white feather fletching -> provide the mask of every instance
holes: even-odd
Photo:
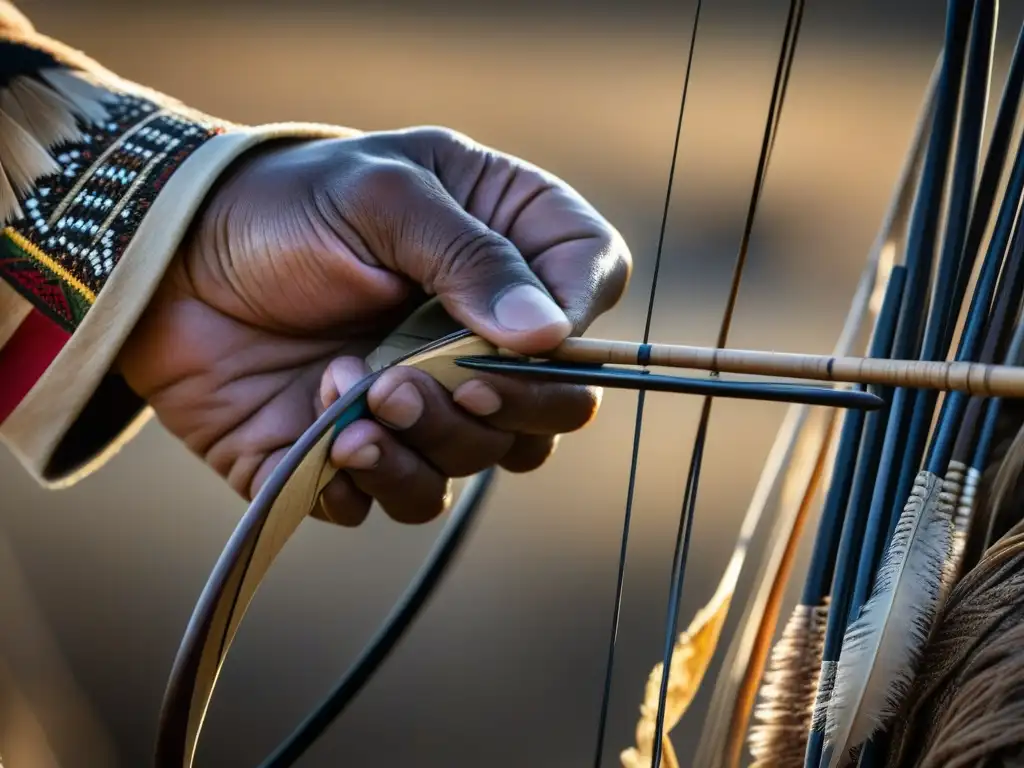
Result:
[[[82,140],[82,125],[100,123],[110,117],[103,103],[114,97],[114,93],[104,88],[84,73],[66,69],[54,68],[41,71],[35,76],[16,76],[0,90],[0,225],[25,216],[18,199],[30,193],[33,187],[43,178],[60,172],[61,168],[54,157],[54,150],[63,144]]]
[[[824,756],[830,768],[842,768],[852,763],[856,756],[853,752],[898,711],[913,680],[917,664],[942,600],[943,573],[952,546],[952,518],[956,495],[937,475],[923,470],[918,475],[881,564],[870,596],[857,618],[846,630],[837,667],[834,688],[827,714]]]

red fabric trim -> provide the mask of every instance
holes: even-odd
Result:
[[[33,310],[25,319],[11,338],[0,350],[0,425],[13,412],[46,370],[71,337],[69,333],[38,311]]]

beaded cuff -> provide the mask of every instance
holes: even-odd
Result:
[[[87,313],[136,232],[153,201],[176,169],[205,142],[223,132],[225,124],[175,104],[162,104],[144,95],[115,89],[113,84],[91,82],[84,74],[65,69],[50,69],[35,77],[28,75],[8,79],[7,88],[0,92],[0,176],[0,208],[6,208],[5,225],[0,233],[0,277],[64,329],[72,333]],[[3,187],[14,192],[6,201]],[[48,116],[52,121],[49,126],[39,124]],[[33,172],[28,160],[44,173]],[[63,105],[68,114],[56,112]]]
[[[0,439],[44,487],[67,487],[99,467],[132,438],[151,413],[113,370],[119,351],[144,312],[202,203],[221,175],[246,151],[266,142],[351,137],[358,132],[333,125],[287,123],[248,127],[213,119],[163,95],[122,79],[76,51],[26,29],[0,39],[0,288],[0,313],[7,307],[0,350]],[[4,2],[0,0],[0,33],[4,33]]]

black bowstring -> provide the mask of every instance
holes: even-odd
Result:
[[[417,613],[425,596],[431,592],[461,537],[456,533],[446,547],[439,542],[439,557],[431,557],[396,614],[383,624],[382,636],[370,642],[362,658],[353,665],[331,693],[290,737],[284,740],[262,766],[289,766],[304,753],[342,711],[393,647],[411,617]],[[793,9],[797,8],[795,28],[798,32],[804,2],[792,0],[770,110],[743,237],[733,276],[729,299],[719,336],[718,347],[725,346],[751,235],[753,221],[777,129],[778,117],[788,82],[796,40]],[[638,396],[637,411],[608,658],[598,731],[595,767],[599,768],[602,758],[621,606],[628,538],[635,488],[645,396],[642,389]],[[705,399],[688,480],[673,569],[674,595],[670,605],[669,641],[664,669],[670,668],[674,629],[678,616],[678,593],[681,589],[689,536],[689,523],[696,498],[697,481],[712,399]],[[645,322],[644,343],[649,341],[681,135],[702,1],[697,1],[670,169]],[[659,700],[657,734],[662,730],[668,676],[664,675]],[[656,739],[653,765],[660,765],[661,739]]]
[[[290,765],[309,748],[354,697],[394,646],[406,626],[430,593],[461,540],[465,526],[451,526],[459,530],[439,545],[393,616],[382,625],[382,635],[370,642],[361,657],[348,671],[330,694],[291,735],[261,765],[265,768]],[[751,235],[753,221],[777,130],[778,117],[788,82],[803,5],[799,0],[792,0],[763,143],[743,237],[733,276],[729,299],[719,336],[719,347],[725,346]],[[645,398],[645,390],[639,394],[609,650],[598,732],[595,767],[600,768],[606,729],[623,586]],[[690,469],[673,569],[673,598],[670,602],[670,618],[665,669],[669,669],[678,611],[678,594],[681,589],[689,538],[689,524],[696,498],[697,481],[712,399],[706,397]],[[644,344],[649,340],[679,149],[684,114],[702,2],[698,0],[695,12],[670,170],[644,329]],[[663,729],[668,676],[664,674],[659,699],[657,734]],[[661,738],[655,741],[654,766],[660,765]],[[475,512],[483,493],[471,505]],[[467,522],[475,516],[472,511],[466,514]]]
[[[646,391],[641,388],[638,395],[628,483],[616,583],[616,587],[604,682],[596,740],[594,767],[600,768],[602,761],[613,676],[629,537],[638,464]],[[697,0],[681,96],[669,173],[645,321],[643,343],[649,342],[658,283],[680,144],[683,119],[687,98],[695,46],[702,4],[702,0]]]
[[[717,344],[719,348],[726,347],[742,276],[746,264],[753,227],[768,168],[790,74],[804,9],[804,0],[791,0],[771,97],[762,144],[742,237],[734,267],[730,291],[720,328]],[[703,457],[713,400],[705,397],[689,467],[674,554],[660,687],[652,750],[652,768],[660,768],[667,695],[690,538]]]

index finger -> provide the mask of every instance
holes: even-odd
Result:
[[[525,260],[569,317],[575,334],[581,334],[598,316],[611,309],[624,296],[632,271],[632,256],[621,234],[575,189],[559,177],[514,156],[493,150],[457,133],[440,129],[417,130],[412,159],[435,173],[449,194],[470,214],[507,239],[517,248]]]

